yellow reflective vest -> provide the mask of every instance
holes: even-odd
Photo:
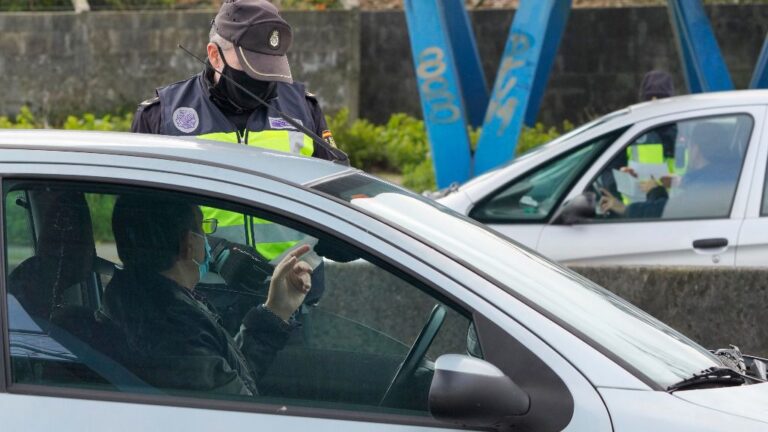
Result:
[[[193,136],[204,139],[241,144],[310,157],[314,152],[314,140],[297,130],[278,114],[274,110],[281,111],[311,130],[317,129],[306,101],[306,91],[303,84],[295,82],[291,84],[278,83],[276,87],[276,97],[269,100],[270,109],[256,109],[248,119],[244,131],[238,131],[235,126],[210,99],[207,81],[203,72],[191,78],[157,90],[162,114],[161,133],[166,135]],[[229,211],[207,207],[203,209],[204,218],[217,218],[218,224],[217,235],[233,241],[251,244],[267,259],[272,260],[294,245],[303,237],[298,232],[264,220]]]

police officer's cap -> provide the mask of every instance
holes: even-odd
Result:
[[[292,42],[292,33],[290,25],[281,18],[276,7],[267,1],[263,0],[225,0],[215,18],[213,23],[216,33],[234,44],[237,55],[243,70],[250,76],[256,79],[267,81],[278,81],[292,83],[292,77],[286,54]]]

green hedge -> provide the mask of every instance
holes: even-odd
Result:
[[[36,117],[28,107],[22,107],[19,113],[14,117],[0,116],[0,129],[14,129],[12,128],[26,129],[47,128],[51,127],[59,129],[74,130],[124,131],[130,131],[131,124],[133,119],[133,114],[129,113],[124,115],[113,115],[109,114],[99,117],[89,113],[86,113],[79,117],[72,115],[68,116],[63,123],[55,125],[49,125],[46,120]]]
[[[339,147],[348,154],[352,165],[363,170],[378,173],[393,173],[401,176],[401,183],[406,187],[418,192],[435,188],[435,179],[424,121],[401,113],[393,114],[385,124],[378,125],[362,119],[352,121],[347,110],[342,110],[326,119]],[[80,116],[68,116],[62,124],[50,125],[38,118],[24,106],[16,117],[12,118],[0,116],[0,128],[35,128],[54,127],[63,129],[78,130],[129,131],[133,114],[104,115],[100,117],[87,113]],[[524,128],[518,141],[517,152],[519,154],[548,141],[573,128],[573,125],[566,121],[560,128],[549,127],[539,124],[532,128]],[[470,128],[468,132],[473,150],[480,135],[480,130]]]
[[[401,113],[393,114],[385,125],[375,125],[366,120],[350,121],[348,111],[342,110],[334,116],[327,117],[328,123],[340,148],[349,154],[352,165],[363,170],[377,172],[393,172],[402,174],[402,185],[418,192],[435,188],[435,179],[424,122],[420,120]],[[520,154],[549,141],[572,129],[573,125],[566,120],[559,129],[555,127],[546,127],[540,123],[531,128],[524,128],[520,136],[516,150]],[[481,130],[469,128],[468,131],[473,151],[477,143]]]

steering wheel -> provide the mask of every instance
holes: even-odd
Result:
[[[445,319],[446,313],[446,308],[440,304],[436,304],[433,308],[428,319],[407,354],[404,360],[398,369],[380,401],[379,406],[385,406],[391,402],[391,398],[393,394],[398,394],[397,390],[406,384],[409,378],[413,376],[426,355],[428,349],[434,340]]]

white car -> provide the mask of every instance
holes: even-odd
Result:
[[[764,361],[732,351],[714,354],[602,288],[436,203],[354,169],[318,160],[221,143],[142,135],[48,131],[1,131],[0,136],[0,178],[3,194],[0,283],[0,420],[3,431],[334,431],[524,430],[547,431],[765,431],[768,427],[768,388]],[[269,346],[274,358],[261,357],[262,375],[256,377],[238,358],[256,361],[248,350],[234,356],[232,337],[264,298],[270,266],[253,252],[249,238],[263,238],[280,230],[298,234],[323,258],[325,275],[290,322],[290,338]],[[121,250],[119,245],[147,235],[159,239],[215,237],[223,222],[164,213],[166,229],[113,213],[113,206],[126,200],[147,204],[130,207],[138,215],[153,211],[161,202],[223,210],[242,217],[245,242],[215,254],[214,273],[195,286],[170,288],[171,269],[121,266],[120,257],[179,256],[188,270],[199,271],[194,249],[147,247],[142,242]],[[122,292],[134,304],[115,320],[115,281],[140,276],[167,284],[134,285]],[[162,305],[180,297],[206,315],[204,330],[180,308]],[[241,392],[235,384],[250,375],[259,392]],[[159,330],[138,335],[129,330],[140,323]],[[243,251],[252,259],[230,266],[230,259]],[[216,377],[231,377],[219,387]]]
[[[768,133],[765,129],[768,101],[768,90],[749,90],[683,96],[643,103],[606,115],[520,157],[503,167],[484,174],[462,185],[440,192],[438,201],[555,260],[570,264],[768,266],[768,211],[766,165],[768,158]]]

